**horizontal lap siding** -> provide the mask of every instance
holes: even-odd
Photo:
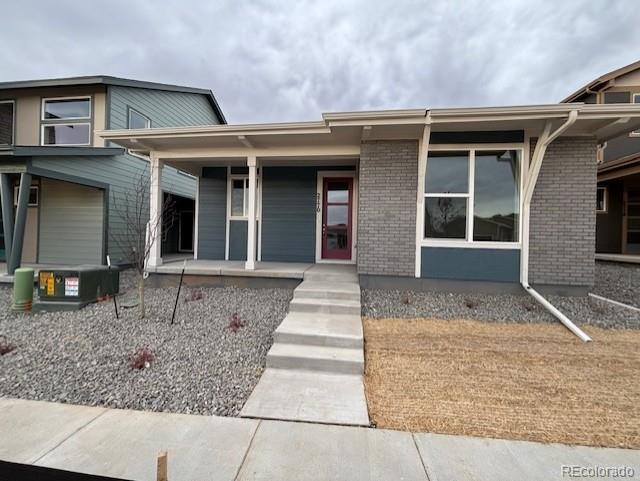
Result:
[[[200,177],[198,216],[198,259],[224,260],[225,256],[226,224],[226,168],[215,169],[215,177]]]
[[[316,234],[316,211],[317,167],[265,167],[262,176],[262,217],[263,221],[262,234],[262,261],[291,262],[315,262]]]
[[[42,179],[40,203],[39,249],[38,262],[57,264],[102,264],[103,234],[103,221],[104,203],[102,190],[70,183]]]

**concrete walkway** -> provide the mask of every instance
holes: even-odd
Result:
[[[635,471],[635,476],[621,479],[640,479],[640,451],[568,446],[431,434],[416,434],[375,429],[288,422],[157,413],[109,409],[0,398],[0,460],[133,480],[155,480],[156,456],[161,449],[169,450],[169,480],[278,480],[287,481],[324,480],[515,481],[549,481],[572,479],[562,473],[563,466],[600,467],[629,467]],[[586,477],[582,479],[616,479],[603,476]]]
[[[369,421],[363,382],[364,359],[359,282],[354,266],[317,264],[304,272],[304,280],[295,290],[288,314],[274,334],[274,343],[267,355],[267,368],[241,412],[241,417],[312,422],[332,424],[367,426]]]

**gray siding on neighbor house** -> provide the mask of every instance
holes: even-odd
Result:
[[[519,282],[520,266],[520,249],[449,248],[441,247],[422,247],[421,256],[421,278],[471,280],[505,282]]]
[[[640,137],[636,136],[630,136],[627,134],[608,140],[604,152],[604,160],[605,162],[640,153]]]
[[[622,246],[622,229],[623,207],[623,193],[624,189],[623,182],[618,180],[597,184],[607,188],[607,212],[596,213],[596,252],[601,253],[620,253]]]
[[[128,129],[128,114],[130,109],[134,109],[150,119],[152,128],[161,127],[171,127],[218,124],[218,119],[207,97],[199,94],[157,90],[129,87],[109,86],[107,98],[107,129]],[[164,191],[191,198],[195,197],[196,180],[180,174],[173,167],[165,166],[162,178]],[[141,159],[127,155],[128,161],[135,162]]]
[[[316,245],[316,209],[317,175],[318,167],[264,167],[262,174],[262,261],[292,262],[314,262]]]
[[[103,243],[104,191],[96,188],[82,186],[77,184],[41,179],[40,201],[39,244],[38,262],[42,263],[63,264],[101,264],[103,257]]]
[[[198,229],[197,237],[198,241],[198,259],[225,260],[226,224],[226,190],[227,186],[226,173],[226,168],[220,168],[205,168],[199,182]]]
[[[229,225],[229,260],[240,260],[245,261],[247,257],[247,221],[243,220],[230,220]]]
[[[359,274],[415,276],[415,239],[418,151],[418,141],[373,141],[362,143],[359,170],[358,254],[357,266]]]
[[[595,138],[579,137],[574,138],[560,138],[551,143],[547,150],[532,199],[530,217],[530,241],[529,280],[531,284],[576,286],[583,287],[593,285],[595,264],[596,190],[596,142]],[[533,139],[530,152],[534,152],[535,140]]]

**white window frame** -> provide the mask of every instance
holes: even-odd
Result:
[[[128,107],[127,122],[127,128],[131,130],[131,114],[132,112],[137,114],[142,117],[146,120],[146,125],[147,126],[142,129],[147,129],[151,128],[151,120],[150,118],[139,111],[131,107]]]
[[[35,190],[36,194],[36,202],[34,203],[29,202],[27,207],[37,207],[39,204],[39,185],[30,185],[29,192],[29,199],[31,196],[31,191]],[[15,185],[13,193],[14,193],[13,198],[14,206],[17,206],[18,202],[19,189],[19,185]]]
[[[597,195],[596,198],[596,213],[607,213],[608,211],[608,188],[605,186],[600,186],[598,187],[597,188],[597,192],[601,190],[604,192],[603,195],[603,209],[601,209],[601,210],[597,208]]]
[[[249,178],[249,174],[231,174],[228,178],[228,216],[229,220],[248,220],[248,208]],[[233,193],[233,180],[244,180],[243,197],[243,215],[233,215],[231,202]],[[260,198],[260,193],[261,187],[260,176],[257,176],[256,194],[257,194],[256,198]],[[256,219],[259,220],[259,208],[256,211]]]
[[[40,121],[41,125],[40,130],[40,145],[50,147],[62,147],[85,146],[92,146],[92,108],[92,98],[89,94],[85,96],[50,97],[42,98],[41,103],[41,114]],[[70,126],[73,125],[89,125],[89,132],[87,142],[78,144],[49,144],[45,143],[45,138],[44,134],[46,126]],[[88,116],[78,117],[68,117],[61,119],[45,119],[45,106],[47,102],[54,101],[60,101],[62,100],[89,100],[89,111]],[[76,122],[76,120],[84,120],[84,122]]]
[[[466,234],[465,239],[441,239],[425,237],[424,224],[422,231],[420,245],[427,247],[452,247],[498,249],[521,249],[522,235],[522,221],[524,178],[524,166],[526,162],[525,155],[526,149],[523,143],[515,144],[429,144],[428,152],[450,151],[469,152],[468,180],[469,184],[467,193],[452,193],[448,194],[423,192],[424,199],[431,197],[455,197],[467,199],[466,222]],[[518,150],[520,154],[519,164],[518,221],[518,240],[514,242],[482,241],[473,241],[473,234],[475,174],[475,152],[480,151],[493,151],[495,150]],[[426,181],[428,161],[428,154],[424,170],[421,174]],[[425,216],[426,202],[422,202],[423,211],[418,214]],[[423,186],[427,183],[423,182]]]
[[[632,94],[632,103],[635,104],[640,104],[640,93],[636,93]],[[631,137],[640,137],[640,129],[633,131],[628,135]]]
[[[248,221],[248,182],[249,174],[231,174],[231,167],[227,166],[227,173],[226,206],[226,227],[225,250],[225,260],[229,260],[230,226],[230,221]],[[258,221],[258,232],[257,255],[257,260],[261,261],[261,247],[262,225],[261,219],[262,207],[262,183],[261,179],[262,173],[262,168],[260,167],[257,172],[256,181],[256,221]],[[243,216],[232,216],[231,204],[233,184],[233,179],[246,179],[245,184],[243,198]]]
[[[92,117],[92,98],[89,94],[85,96],[76,96],[58,97],[54,97],[42,98],[41,105],[41,121],[54,123],[59,121],[78,120],[90,120]],[[45,119],[45,108],[46,102],[53,101],[63,101],[65,100],[89,100],[89,111],[88,116],[76,117],[67,117],[59,119]]]
[[[11,142],[10,144],[6,144],[0,143],[0,146],[7,146],[14,145],[15,143],[15,130],[16,122],[15,124],[16,111],[15,100],[11,99],[7,99],[9,100],[0,100],[0,104],[12,104],[12,125]]]

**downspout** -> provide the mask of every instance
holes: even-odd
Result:
[[[544,129],[537,142],[529,169],[524,189],[523,218],[523,233],[521,276],[521,284],[525,290],[529,294],[562,323],[566,327],[584,342],[593,340],[538,292],[529,285],[529,232],[530,206],[534,190],[548,145],[576,122],[578,115],[578,110],[572,110],[564,123],[551,133],[552,121],[547,121]]]

